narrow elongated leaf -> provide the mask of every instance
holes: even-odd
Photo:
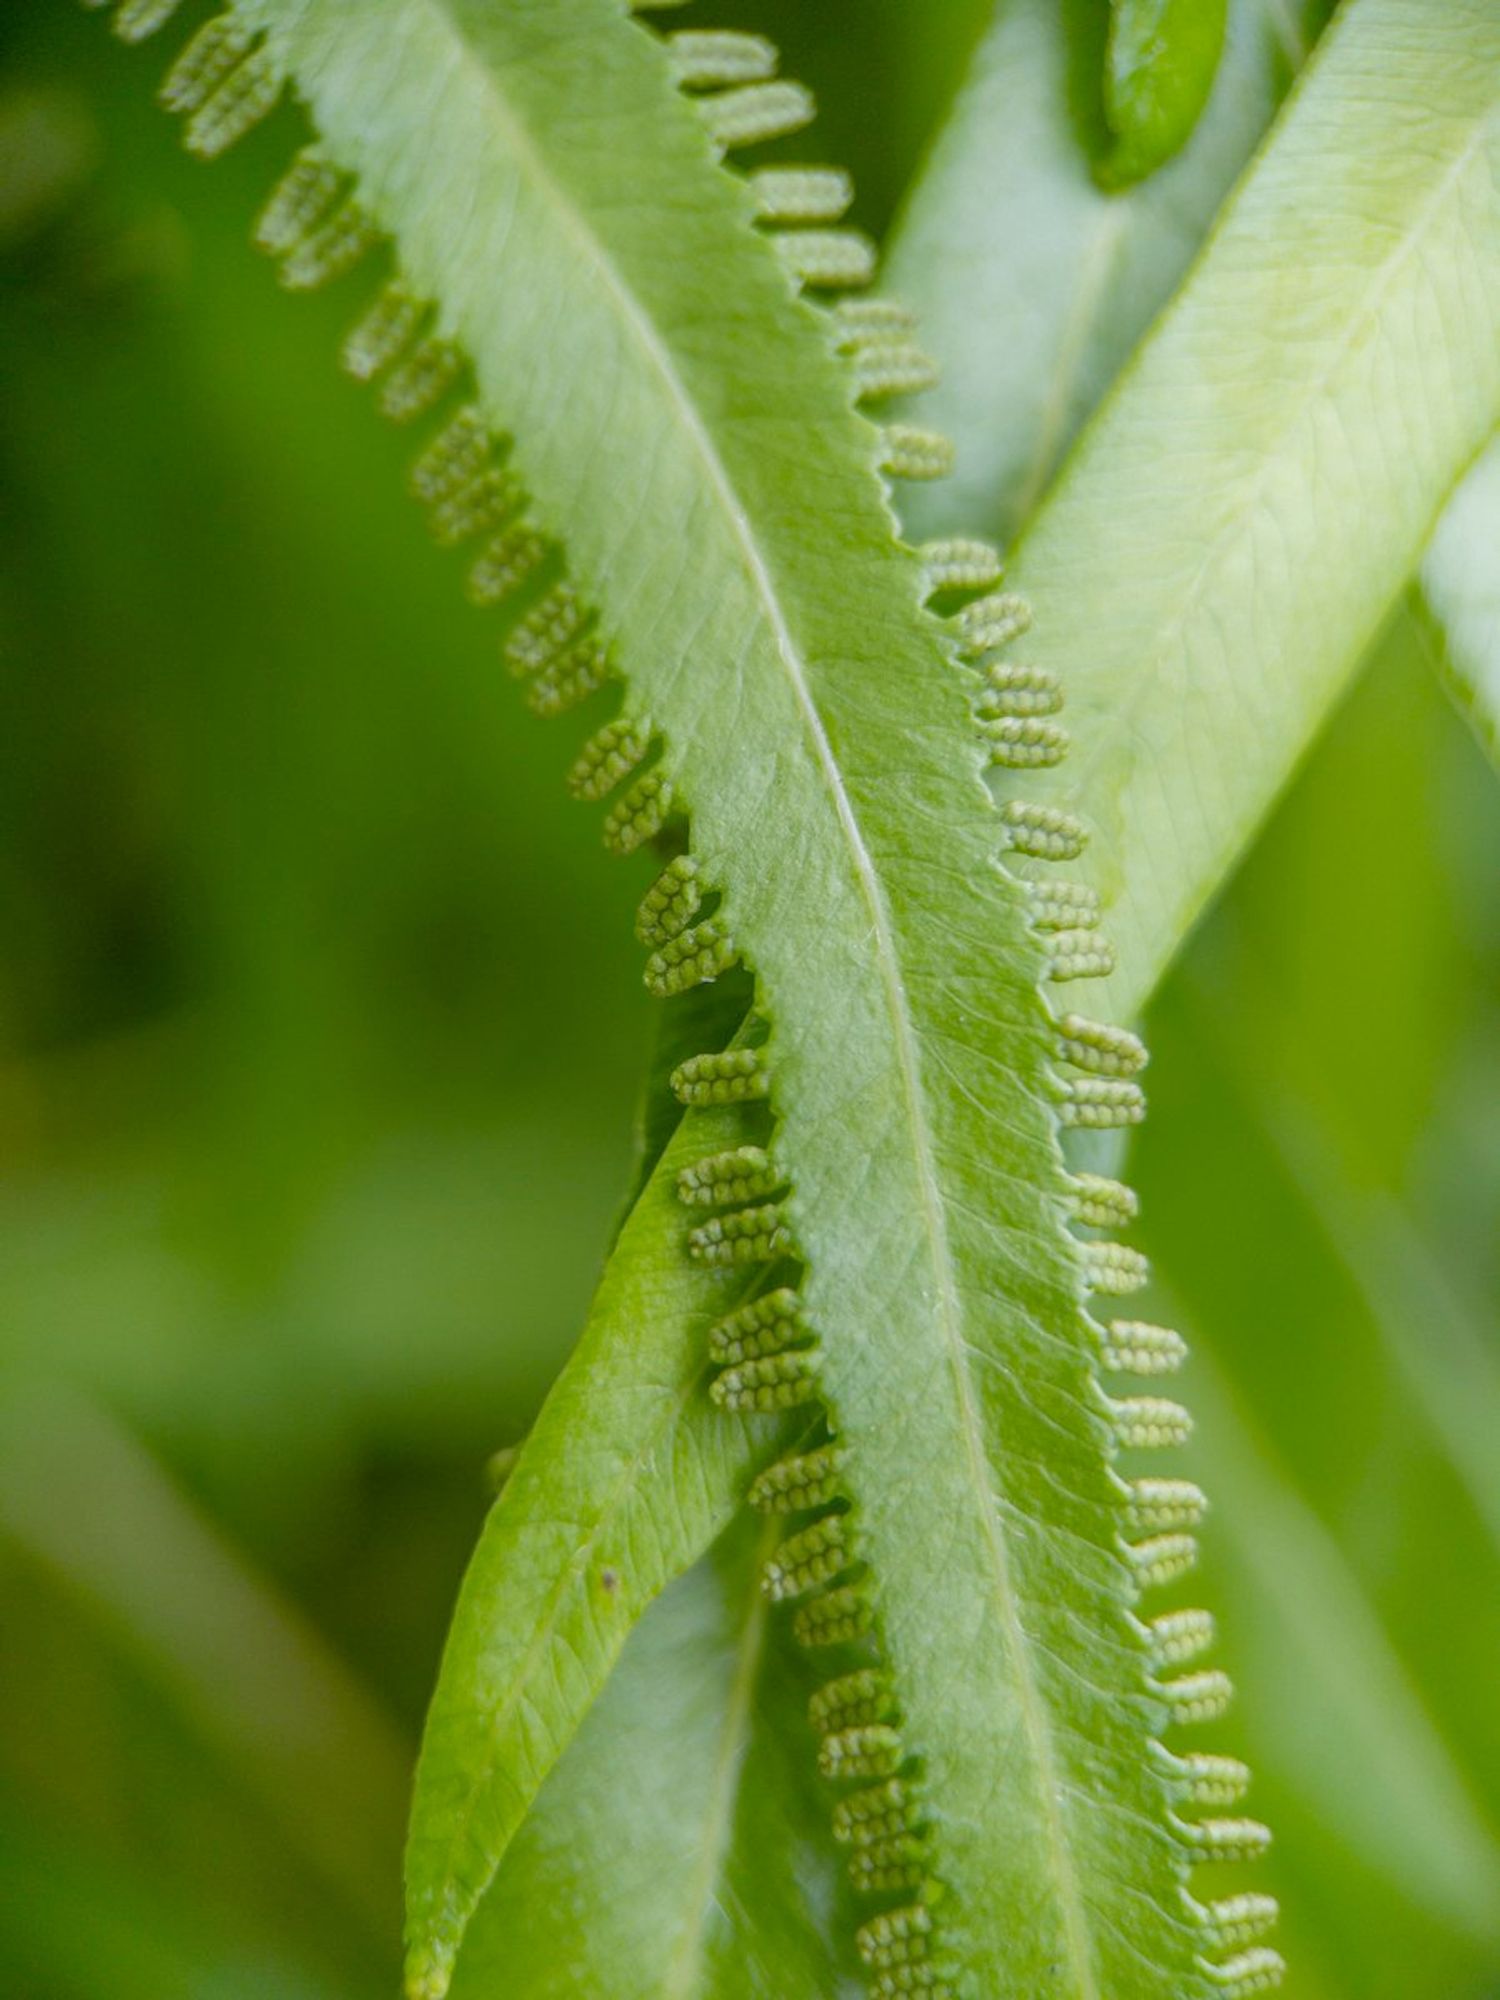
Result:
[[[623,1227],[582,1338],[552,1392],[493,1510],[456,1610],[424,1745],[424,1823],[445,1867],[483,1885],[530,1807],[546,1775],[591,1706],[638,1618],[664,1586],[694,1561],[732,1517],[755,1463],[777,1433],[769,1419],[754,1425],[714,1407],[707,1395],[706,1327],[744,1289],[731,1278],[715,1285],[683,1262],[676,1176],[702,1154],[704,1134],[724,1146],[743,1138],[739,1114],[729,1109],[675,1134]]]
[[[1191,279],[1103,410],[1016,553],[1010,576],[1036,610],[1037,657],[1068,684],[1075,750],[1066,775],[1042,774],[1037,793],[1060,807],[1082,808],[1095,833],[1087,866],[1120,938],[1112,997],[1128,1015],[1227,867],[1377,630],[1457,480],[1490,434],[1500,407],[1500,20],[1487,5],[1426,6],[1414,0],[1359,0],[1340,17],[1271,147],[1234,201]],[[1394,107],[1382,79],[1400,74],[1411,88]]]
[[[982,530],[1009,540],[1036,509],[1072,441],[1181,277],[1236,176],[1248,161],[1329,10],[1323,3],[1284,7],[1279,0],[1233,0],[1224,60],[1208,107],[1182,157],[1143,182],[1111,195],[1097,187],[1089,164],[1102,139],[1079,108],[1087,99],[1089,62],[1102,60],[1102,48],[1089,42],[1084,14],[1040,0],[1004,0],[975,56],[970,76],[901,217],[890,254],[891,284],[918,310],[924,338],[942,365],[942,380],[917,406],[924,418],[952,429],[960,445],[953,478],[911,496],[902,511],[914,529],[927,535]]]
[[[713,1557],[671,1588],[634,1631],[618,1672],[540,1794],[536,1809],[510,1849],[466,1941],[453,1990],[456,2000],[484,2000],[502,1990],[517,2000],[646,2000],[830,2000],[847,1989],[853,1922],[832,1858],[810,1834],[822,1818],[815,1768],[815,1741],[805,1719],[810,1673],[777,1639],[756,1572],[776,1538],[742,1520]]]

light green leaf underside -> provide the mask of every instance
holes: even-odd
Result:
[[[1442,627],[1444,678],[1492,760],[1500,764],[1500,444],[1492,444],[1464,479],[1440,521],[1421,565],[1422,592]]]
[[[1128,921],[1124,919],[1123,913],[1117,911],[1114,918],[1115,935],[1124,943],[1128,952],[1130,935]],[[928,325],[933,325],[933,305],[930,299],[926,301]],[[1142,984],[1149,984],[1154,980],[1155,972],[1154,968],[1150,973],[1141,975]],[[1158,933],[1157,944],[1158,970],[1160,957],[1164,956],[1161,937]],[[1075,700],[1074,716],[1075,728],[1077,721],[1077,705]],[[959,517],[951,515],[947,518],[955,523]],[[940,335],[934,344],[941,347],[942,341]],[[947,495],[943,499],[947,504]]]
[[[1175,1913],[1181,1861],[1141,1739],[1156,1715],[1123,1613],[1127,1592],[1074,1254],[1063,1226],[1039,971],[1018,888],[995,867],[1000,825],[988,808],[962,689],[917,602],[917,566],[897,550],[873,466],[876,445],[815,322],[748,221],[749,197],[719,172],[659,49],[604,0],[507,6],[243,0],[309,104],[321,137],[398,243],[404,270],[470,354],[491,422],[511,434],[541,522],[565,536],[572,575],[603,609],[631,695],[664,735],[672,779],[692,809],[694,849],[760,982],[793,1228],[808,1263],[807,1312],[818,1333],[908,1732],[934,1802],[934,1856],[954,1945],[988,1982],[1024,1986],[1058,1966],[1060,1992],[1126,1994],[1142,1979],[1194,1981],[1191,1934]],[[512,1767],[493,1757],[491,1625],[460,1612],[421,1770],[409,1857],[414,1984],[437,1987],[513,1822],[593,1687],[544,1691],[531,1752]],[[620,1572],[612,1596],[638,1607],[657,1579]],[[544,1479],[537,1446],[514,1478]],[[477,1600],[499,1541],[481,1551]]]
[[[753,1520],[742,1520],[713,1558],[679,1580],[642,1620],[603,1696],[542,1791],[468,1933],[454,1985],[454,2000],[488,2000],[501,1991],[517,2000],[645,2000],[832,2000],[848,1992],[854,1916],[833,1859],[814,1836],[826,1809],[815,1774],[815,1743],[804,1716],[809,1672],[778,1643],[755,1575],[769,1539]]]
[[[1114,1009],[1128,1018],[1231,862],[1364,651],[1416,560],[1450,491],[1492,431],[1500,404],[1500,16],[1477,0],[1436,8],[1416,0],[1355,0],[1330,31],[1272,144],[1234,198],[1198,266],[1085,436],[1015,554],[1010,579],[1035,608],[1034,656],[1067,685],[1074,754],[1032,792],[1081,811],[1095,830],[1085,869],[1101,893],[1121,962],[1109,989]]]
[[[577,1347],[555,1385],[486,1526],[455,1611],[424,1746],[422,1810],[453,1874],[480,1889],[535,1800],[539,1788],[606,1681],[631,1630],[656,1595],[695,1560],[732,1517],[754,1465],[765,1458],[777,1426],[722,1413],[707,1398],[706,1331],[714,1315],[732,1305],[743,1285],[710,1281],[683,1259],[676,1174],[700,1154],[699,1135],[682,1129],[659,1161],[624,1225]],[[702,1119],[711,1144],[732,1145],[743,1137],[739,1113],[724,1111]]]
[[[1073,439],[1182,275],[1227,191],[1257,145],[1327,8],[1273,0],[1239,0],[1231,7],[1228,42],[1208,109],[1181,157],[1130,190],[1108,195],[1093,180],[1089,154],[1100,138],[1080,112],[1088,91],[1078,72],[1102,59],[1102,8],[1096,47],[1080,11],[1042,0],[1001,0],[954,111],[903,211],[889,259],[891,289],[918,309],[924,340],[942,364],[942,381],[918,404],[920,414],[953,433],[960,447],[953,477],[910,498],[902,512],[916,533],[991,532],[1008,542],[1031,516]]]

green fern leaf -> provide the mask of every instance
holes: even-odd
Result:
[[[1291,9],[1278,0],[1233,0],[1225,55],[1209,106],[1181,157],[1130,188],[1106,194],[1091,177],[1088,126],[1080,132],[1078,23],[1048,0],[1010,0],[997,8],[948,122],[907,200],[889,254],[890,283],[919,312],[925,341],[942,363],[941,381],[918,407],[962,441],[953,479],[912,493],[903,511],[913,531],[926,536],[980,530],[1009,542],[1036,511],[1070,445],[1183,275],[1235,179],[1249,160],[1329,9],[1323,0]]]
[[[1500,129],[1500,24],[1482,4],[1432,9],[1413,0],[1358,0],[1336,21],[1264,157],[1230,204],[1189,281],[1103,408],[1014,553],[1007,576],[1036,614],[1035,658],[1067,687],[1074,751],[1064,770],[1036,773],[1032,796],[1087,819],[1095,835],[1083,870],[1098,890],[1121,956],[1109,990],[1115,1010],[1129,1017],[1255,825],[1402,589],[1451,490],[1492,432],[1500,405],[1500,206],[1495,195]],[[1395,128],[1380,77],[1408,77],[1413,93]]]
[[[500,1990],[533,2000],[642,2000],[832,2000],[855,1990],[855,1898],[833,1855],[809,1835],[824,1817],[806,1708],[814,1674],[785,1639],[755,1577],[770,1542],[764,1526],[744,1518],[713,1557],[676,1583],[633,1632],[622,1662],[514,1841],[464,1943],[452,1990],[455,2000],[483,2000]]]
[[[947,633],[921,609],[921,569],[894,537],[876,471],[927,475],[946,462],[942,440],[905,424],[877,434],[849,398],[914,385],[922,371],[888,308],[819,323],[791,287],[853,283],[869,264],[858,240],[816,225],[780,238],[753,223],[836,203],[835,177],[736,183],[710,150],[792,129],[808,106],[746,39],[711,35],[664,50],[601,0],[491,8],[246,1],[237,18],[265,35],[198,40],[170,87],[200,150],[213,150],[270,73],[293,75],[320,132],[264,224],[294,285],[334,275],[389,232],[403,268],[350,347],[398,415],[442,395],[470,357],[478,395],[422,459],[418,479],[444,533],[486,532],[474,593],[509,607],[505,654],[544,711],[592,697],[617,673],[627,694],[579,766],[581,792],[623,784],[604,826],[617,850],[663,840],[691,813],[692,884],[676,863],[645,915],[658,991],[751,966],[763,1040],[678,1065],[682,1101],[740,1103],[730,1136],[693,1115],[683,1140],[737,1159],[689,1175],[690,1192],[747,1182],[758,1198],[677,1234],[674,1277],[699,1300],[755,1269],[797,1299],[718,1320],[714,1397],[725,1410],[827,1409],[837,1440],[762,1476],[761,1494],[841,1504],[798,1530],[767,1572],[808,1642],[854,1647],[826,1700],[825,1766],[852,1781],[837,1821],[869,1886],[908,1895],[860,1929],[876,1994],[950,1990],[960,1979],[1083,1995],[1257,1990],[1280,1969],[1233,1910],[1204,1925],[1180,1892],[1190,1863],[1258,1852],[1264,1830],[1238,1818],[1178,1818],[1174,1809],[1237,1791],[1237,1767],[1154,1749],[1156,1732],[1218,1712],[1224,1679],[1191,1663],[1208,1630],[1198,1613],[1141,1623],[1138,1593],[1181,1569],[1183,1496],[1121,1480],[1112,1458],[1180,1438],[1184,1413],[1159,1395],[1106,1399],[1096,1369],[1155,1374],[1178,1355],[1171,1336],[1129,1320],[1095,1328],[1081,1297],[1133,1291],[1144,1267],[1125,1246],[1069,1237],[1067,1207],[1093,1225],[1129,1216],[1123,1192],[1063,1173],[1056,1124],[1120,1124],[1138,1114],[1134,1044],[1085,1018],[1049,1020],[1038,982],[1102,975],[1109,958],[1064,888],[1029,895],[1013,866],[1079,851],[1080,824],[1045,798],[987,797],[982,764],[1043,774],[1060,754],[1056,678],[1003,652],[1022,624],[1013,594],[969,603]],[[523,1453],[461,1611],[428,1737],[411,1851],[414,1993],[442,1992],[468,1916],[628,1623],[715,1515],[718,1488],[668,1549],[655,1487],[620,1560],[582,1578],[602,1598],[576,1682],[494,1709],[498,1550],[545,1525],[563,1423]],[[944,548],[934,581],[982,588],[980,557]],[[697,118],[675,79],[713,88]],[[520,1754],[495,1752],[513,1717]],[[1335,329],[1352,304],[1333,284]]]

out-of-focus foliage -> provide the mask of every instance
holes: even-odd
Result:
[[[331,367],[350,301],[286,302],[244,246],[249,217],[295,128],[281,121],[211,174],[182,160],[150,99],[157,57],[127,57],[55,0],[12,0],[0,25],[0,1581],[0,1990],[21,2000],[356,2000],[393,1990],[404,1769],[482,1497],[482,1459],[523,1430],[579,1324],[618,1198],[647,1025],[624,883],[559,785],[568,749],[528,722],[400,492],[406,454]],[[1152,1119],[1138,1159],[1149,1249],[1202,1354],[1187,1383],[1213,1515],[1209,1579],[1243,1691],[1240,1723],[1280,1845],[1272,1865],[1302,2000],[1479,2000],[1500,1990],[1500,1524],[1496,1101],[1500,1101],[1500,803],[1402,623],[1153,1012]],[[822,98],[821,143],[857,170],[868,226],[883,227],[989,8],[780,3],[752,11]],[[664,1613],[690,1627],[714,1581],[703,1574]],[[528,1849],[501,1893],[559,1879]]]
[[[1430,546],[1422,571],[1422,589],[1439,625],[1434,640],[1444,674],[1462,711],[1467,714],[1493,761],[1500,765],[1500,443],[1495,443],[1479,458],[1451,501]]]

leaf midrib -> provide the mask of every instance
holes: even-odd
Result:
[[[965,1451],[991,1558],[995,1593],[1016,1674],[1025,1731],[1038,1775],[1037,1796],[1046,1821],[1069,1959],[1084,2000],[1097,2000],[1082,1897],[1061,1817],[1057,1761],[1043,1703],[1036,1684],[987,1471],[982,1431],[966,1369],[958,1294],[931,1137],[923,1112],[915,1034],[904,1004],[904,983],[883,890],[808,683],[805,667],[767,565],[750,531],[750,509],[738,503],[729,473],[667,349],[615,262],[574,202],[551,174],[523,122],[513,114],[488,66],[475,62],[499,123],[545,199],[620,309],[623,323],[660,381],[705,474],[771,632],[818,772],[846,843],[855,880],[869,915],[874,952],[889,1017],[922,1207],[922,1221],[936,1284],[941,1329],[963,1424]],[[433,0],[455,40],[467,53],[469,46],[442,0]]]
[[[730,1843],[738,1794],[738,1779],[748,1741],[756,1685],[765,1651],[769,1606],[765,1593],[753,1587],[748,1611],[737,1637],[733,1676],[719,1734],[703,1836],[689,1886],[687,1919],[664,1973],[662,2000],[692,2000],[693,1977],[701,1968],[710,1909],[715,1905],[714,1887]],[[761,1533],[754,1567],[756,1579],[775,1545],[778,1529],[773,1518]]]

